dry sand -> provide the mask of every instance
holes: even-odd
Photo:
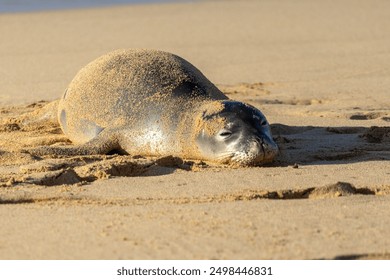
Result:
[[[385,0],[297,1],[246,1],[239,0],[126,6],[109,8],[0,15],[0,218],[0,259],[334,259],[377,259],[390,258],[390,30],[390,2]],[[20,150],[33,146],[70,144],[50,115],[45,115],[41,108],[49,101],[58,99],[77,71],[91,60],[113,49],[137,47],[160,49],[178,54],[195,65],[230,98],[250,103],[261,109],[272,125],[273,134],[281,149],[281,154],[273,164],[263,167],[233,169],[201,162],[192,162],[175,158],[137,158],[119,155],[46,158],[33,157]]]

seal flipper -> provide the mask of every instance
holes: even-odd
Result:
[[[119,139],[116,132],[110,131],[105,131],[104,131],[91,140],[83,144],[78,145],[74,146],[43,146],[29,149],[22,151],[37,156],[49,155],[70,156],[81,155],[85,155],[106,154],[113,150],[121,150]]]

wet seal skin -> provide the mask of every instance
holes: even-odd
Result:
[[[241,102],[230,100],[196,68],[184,59],[170,53],[156,50],[126,49],[109,53],[93,61],[79,71],[69,85],[58,105],[58,120],[64,133],[76,145],[72,146],[46,146],[30,149],[29,152],[36,155],[79,155],[106,154],[113,150],[118,150],[132,155],[159,156],[171,155],[191,159],[198,159],[243,166],[258,165],[271,161],[278,154],[278,148],[271,135],[269,124],[261,111],[250,105]]]

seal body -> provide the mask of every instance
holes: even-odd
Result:
[[[112,150],[120,150],[129,154],[150,156],[173,155],[186,158],[210,160],[227,163],[235,162],[241,165],[259,164],[273,159],[277,153],[277,147],[272,139],[267,121],[262,113],[252,106],[239,102],[230,100],[197,69],[187,61],[175,55],[163,51],[130,49],[114,51],[95,60],[80,70],[68,86],[58,105],[58,119],[63,131],[76,146],[70,147],[50,147],[49,151],[60,154],[83,154],[106,153]]]

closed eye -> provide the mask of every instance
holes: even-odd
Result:
[[[219,135],[223,137],[227,137],[233,134],[231,133],[233,132],[228,131],[224,131],[219,134]]]

